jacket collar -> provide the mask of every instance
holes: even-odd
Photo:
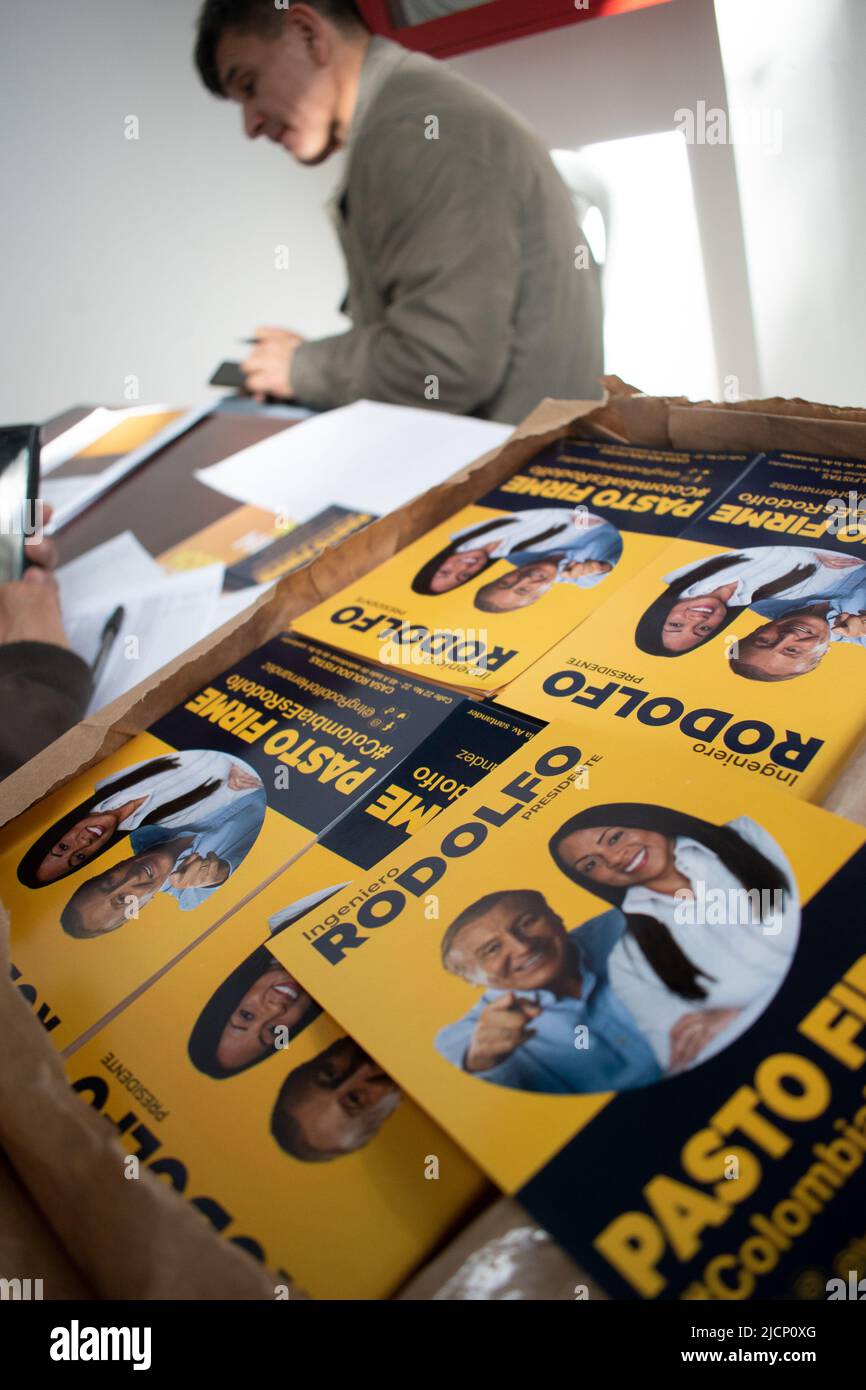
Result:
[[[382,89],[387,83],[395,69],[411,56],[408,50],[393,41],[375,35],[368,44],[361,70],[355,107],[348,130],[344,150],[344,165],[342,175],[331,201],[337,204],[344,194],[347,187],[350,163],[359,134],[368,115]]]

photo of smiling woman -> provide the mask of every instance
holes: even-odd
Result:
[[[261,786],[260,778],[246,763],[236,757],[211,750],[188,750],[139,763],[96,783],[94,793],[44,832],[25,853],[18,867],[18,880],[27,887],[36,890],[73,874],[138,828],[156,825],[175,828],[204,817]]]
[[[322,1012],[318,1005],[271,953],[266,944],[247,957],[217,989],[202,1010],[190,1036],[188,1047],[189,1057],[196,1069],[208,1076],[221,1080],[241,1073],[272,1055],[286,1035],[277,1030],[286,1029],[289,1042],[298,1035]]]
[[[793,601],[829,599],[855,586],[864,573],[864,562],[837,552],[785,545],[750,548],[689,563],[664,577],[667,588],[644,612],[635,630],[635,642],[640,651],[652,656],[677,657],[698,648],[722,632],[745,609],[779,597]]]
[[[412,582],[412,592],[429,596],[451,592],[479,576],[493,564],[514,554],[533,552],[533,558],[547,551],[569,552],[569,559],[573,561],[579,557],[573,553],[577,548],[585,560],[602,559],[610,569],[621,554],[622,542],[618,530],[602,518],[584,509],[561,507],[521,511],[463,529],[452,536],[450,544],[431,558],[418,572]]]
[[[794,876],[778,844],[755,821],[743,816],[721,826],[665,807],[635,803],[617,803],[588,809],[572,817],[551,837],[550,850],[555,863],[571,881],[624,912],[627,928],[607,961],[610,984],[653,1049],[663,1073],[672,1075],[702,1062],[726,1048],[758,1018],[780,986],[794,955],[799,929],[799,904]]]

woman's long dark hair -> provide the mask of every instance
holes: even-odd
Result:
[[[51,886],[38,880],[36,876],[40,866],[51,849],[82,817],[93,810],[95,804],[110,795],[133,788],[146,777],[172,771],[181,764],[177,756],[165,756],[120,776],[108,785],[94,792],[91,797],[67,813],[42,834],[27,850],[18,865],[17,874],[19,881],[28,888],[35,889]],[[198,786],[151,811],[142,821],[142,825],[159,824],[162,818],[196,805],[221,785],[221,778],[207,780]],[[86,867],[126,835],[128,831],[116,830],[80,868]],[[60,877],[64,878],[79,870],[72,869]]]
[[[781,869],[734,830],[666,807],[641,803],[614,803],[587,809],[572,817],[557,830],[548,844],[555,864],[572,882],[621,909],[627,889],[597,883],[564,862],[561,851],[562,842],[575,831],[603,826],[618,826],[655,831],[671,839],[687,835],[713,853],[746,890],[791,891],[788,879]],[[707,998],[707,991],[699,980],[713,978],[698,968],[680,947],[665,924],[646,914],[626,914],[627,928],[653,971],[671,992],[691,1001]]]
[[[266,973],[274,959],[268,944],[259,947],[239,965],[215,991],[202,1010],[193,1028],[188,1045],[188,1055],[196,1069],[214,1079],[226,1079],[259,1064],[270,1054],[266,1052],[234,1069],[227,1069],[220,1064],[217,1057],[217,1049],[225,1027],[241,1000],[257,979]],[[321,1012],[321,1007],[311,999],[308,1008],[301,1020],[292,1030],[292,1036],[297,1037]]]
[[[635,643],[640,651],[653,656],[674,657],[688,654],[670,651],[663,644],[662,632],[664,624],[672,608],[680,599],[684,590],[693,584],[712,577],[748,557],[741,554],[727,554],[713,557],[669,585],[663,594],[651,603],[638,622],[635,632]],[[798,565],[779,578],[756,588],[752,598],[753,603],[772,597],[813,574],[816,568],[815,564]],[[728,606],[726,615],[713,631],[698,641],[689,651],[695,650],[723,632],[748,605]]]
[[[457,553],[460,547],[506,525],[511,518],[507,515],[482,524],[467,534],[461,536],[439,552],[418,571],[411,584],[412,591],[419,594],[430,595],[430,584],[440,565]],[[558,532],[562,527],[555,526],[548,528],[537,536],[515,545],[510,553],[517,553],[523,550],[532,549]],[[473,578],[479,578],[497,560],[489,558]],[[563,509],[564,517],[567,513],[567,509]]]

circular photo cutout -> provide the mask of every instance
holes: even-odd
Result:
[[[470,902],[449,925],[441,942],[442,966],[474,991],[477,998],[462,1018],[442,1028],[436,1038],[437,1051],[453,1065],[487,1083],[538,1093],[581,1094],[627,1090],[652,1084],[700,1066],[742,1036],[767,1008],[788,972],[799,936],[800,910],[795,877],[780,847],[764,828],[746,816],[721,825],[664,807],[641,803],[618,803],[589,808],[565,821],[550,840],[550,855],[563,878],[601,900],[598,914],[574,923],[562,915],[569,898],[566,882],[555,903],[534,888],[505,887]]]

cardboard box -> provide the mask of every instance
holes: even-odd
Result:
[[[499,450],[487,454],[454,476],[326,552],[302,570],[287,576],[255,605],[95,716],[89,717],[0,785],[0,825],[5,823],[124,744],[237,659],[285,628],[300,614],[394,554],[398,549],[493,487],[542,448],[567,435],[632,443],[652,447],[727,451],[779,448],[866,459],[866,410],[817,405],[805,401],[774,399],[723,404],[644,396],[615,377],[604,378],[607,394],[603,403],[544,400]],[[520,1241],[544,1240],[530,1220],[500,1201],[477,1224],[467,1227],[451,1247],[407,1288],[404,1298],[449,1297],[443,1290],[469,1262],[472,1272],[483,1266],[479,1254],[517,1229]],[[849,761],[823,804],[866,825],[866,740]],[[574,1281],[581,1277],[554,1248],[550,1270],[526,1273],[527,1297],[573,1297]],[[198,1240],[197,1228],[180,1242],[192,1251]],[[30,1073],[38,1071],[38,1059],[34,1054]],[[52,1163],[44,1164],[48,1181]]]
[[[258,603],[101,711],[89,717],[2,783],[0,790],[0,826],[125,743],[179,703],[186,694],[289,625],[300,614],[377,565],[461,507],[483,495],[543,447],[567,435],[681,449],[746,450],[780,448],[866,459],[866,409],[849,409],[778,398],[724,404],[645,396],[615,377],[605,377],[606,397],[603,403],[544,400],[498,450],[487,453],[465,469],[327,551],[303,569],[287,576]],[[823,804],[830,809],[866,824],[866,743],[854,754]]]

